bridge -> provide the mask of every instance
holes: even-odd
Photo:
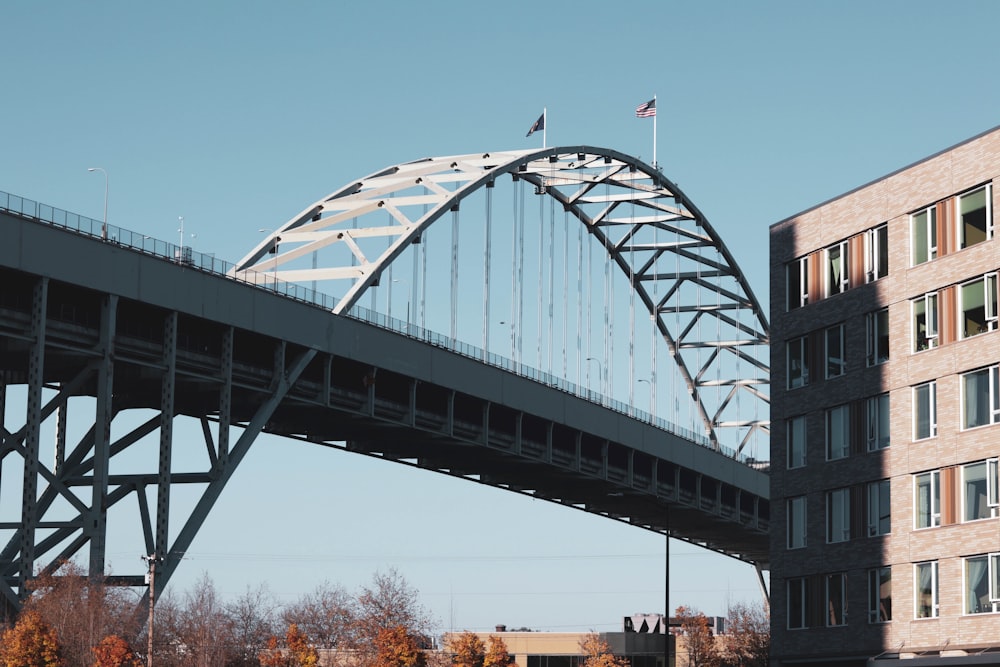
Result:
[[[433,158],[395,165],[348,184],[271,230],[235,265],[158,239],[0,192],[0,437],[0,589],[8,607],[21,604],[34,574],[86,553],[90,576],[103,576],[108,535],[122,536],[156,565],[156,592],[166,585],[243,457],[261,432],[403,463],[551,501],[688,541],[767,569],[769,514],[767,475],[753,449],[767,436],[767,323],[756,299],[720,237],[692,202],[656,168],[614,150],[578,146]],[[196,419],[203,437],[199,443],[174,438],[176,421]],[[145,572],[112,574],[116,584],[143,586]],[[635,388],[648,385],[648,411],[637,410]]]

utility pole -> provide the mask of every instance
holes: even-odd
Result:
[[[155,600],[155,583],[156,563],[158,558],[155,553],[143,558],[148,562],[148,589],[149,601],[148,626],[146,667],[152,667],[153,663],[153,631]]]

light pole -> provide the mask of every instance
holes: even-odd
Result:
[[[99,167],[89,167],[86,171],[91,172],[99,171],[104,175],[105,183],[104,210],[104,214],[102,228],[102,239],[107,239],[107,218],[108,202],[109,178],[106,169]]]
[[[650,380],[644,378],[640,378],[636,380],[636,384],[645,382],[649,385],[650,389],[650,394],[647,412],[652,416],[652,384]]]
[[[587,357],[586,359],[588,362],[593,361],[598,364],[598,374],[600,382],[600,392],[602,396],[605,394],[604,386],[603,371],[603,365],[600,359],[593,357]],[[588,390],[589,388],[589,379],[588,381]],[[588,375],[589,378],[589,372]]]

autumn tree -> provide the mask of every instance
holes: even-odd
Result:
[[[397,625],[390,627],[382,628],[375,636],[375,654],[374,667],[426,667],[426,656],[419,646],[415,637],[403,625]]]
[[[584,636],[580,642],[580,648],[585,657],[584,660],[584,667],[629,667],[629,662],[626,658],[619,656],[615,656],[612,652],[609,644],[596,633],[591,633]]]
[[[43,620],[40,614],[32,610],[26,610],[21,615],[16,624],[11,628],[5,631],[0,639],[0,667],[62,667],[65,663],[62,657],[56,631]]]
[[[197,667],[210,667],[226,664],[232,644],[232,627],[214,584],[207,574],[203,573],[202,577],[197,581],[193,589],[184,594],[182,603],[171,619],[173,626],[168,636],[173,636],[178,647],[183,647],[185,663]]]
[[[762,605],[750,605],[740,603],[731,608],[727,617],[727,631],[724,637],[724,660],[726,664],[735,667],[767,667],[769,661],[770,639],[770,619],[767,609]]]
[[[267,647],[260,655],[260,663],[262,667],[317,667],[319,660],[318,652],[310,642],[308,636],[295,624],[291,624],[287,630],[283,644],[277,637],[273,636],[269,639]]]
[[[141,667],[141,663],[127,641],[118,635],[108,635],[91,649],[94,658],[93,667]]]
[[[31,594],[25,604],[25,609],[35,611],[43,621],[56,632],[62,647],[62,655],[68,667],[90,667],[93,661],[92,649],[105,637],[116,633],[130,643],[136,639],[139,628],[132,618],[134,603],[126,589],[105,585],[104,580],[89,578],[82,567],[72,562],[65,562],[51,572],[42,572],[28,583]]]
[[[502,638],[495,635],[489,635],[483,663],[483,667],[509,667],[513,661],[508,651],[506,644]]]
[[[485,646],[477,634],[467,631],[452,638],[448,647],[452,654],[452,662],[457,667],[484,667],[485,651]]]
[[[708,618],[701,612],[681,605],[675,610],[675,615],[680,622],[680,633],[684,636],[687,656],[687,667],[718,667],[720,663],[720,653],[710,629]]]

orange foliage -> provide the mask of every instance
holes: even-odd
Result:
[[[459,635],[450,642],[449,648],[453,655],[453,664],[457,667],[483,667],[485,656],[485,647],[479,636],[474,633],[467,631]]]
[[[94,667],[141,667],[141,663],[126,640],[116,635],[108,635],[96,646],[91,649],[95,657]]]
[[[508,667],[513,661],[508,651],[506,644],[502,638],[491,634],[488,639],[488,643],[484,659],[484,667]]]
[[[379,631],[375,639],[375,645],[377,652],[375,667],[426,667],[426,657],[424,652],[420,650],[414,637],[408,633],[405,627],[399,625],[389,628],[384,628]]]
[[[260,664],[264,667],[317,667],[319,660],[318,652],[310,643],[308,637],[293,623],[288,627],[283,647],[277,637],[269,637],[266,648],[259,656]]]
[[[45,623],[37,612],[29,610],[24,612],[13,627],[5,631],[0,639],[0,667],[60,667],[64,664],[55,631]]]

